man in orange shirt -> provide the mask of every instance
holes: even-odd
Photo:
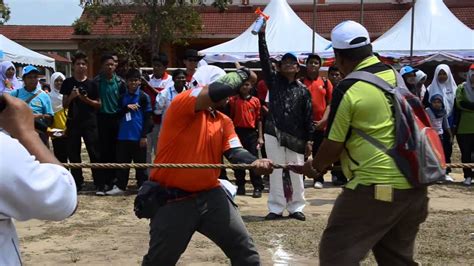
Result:
[[[324,138],[324,134],[330,109],[330,104],[332,97],[332,93],[333,87],[330,81],[319,76],[319,72],[322,62],[320,57],[316,54],[310,54],[306,60],[306,65],[307,69],[306,76],[304,80],[304,83],[308,89],[311,95],[313,112],[313,119],[316,129],[313,135],[313,144],[312,153],[314,158]],[[322,176],[314,180],[314,187],[318,189],[323,188],[324,180]]]
[[[242,143],[244,148],[258,158],[258,150],[263,144],[263,134],[261,116],[261,105],[259,99],[250,94],[253,85],[250,81],[246,81],[240,89],[239,94],[231,98],[229,102],[230,116],[233,121],[237,135]],[[259,198],[262,196],[262,192],[264,188],[262,177],[250,170],[250,179],[254,188],[252,197]],[[237,195],[245,195],[245,170],[234,170],[237,187]]]
[[[230,259],[232,265],[260,265],[259,255],[251,238],[232,200],[220,186],[218,178],[220,169],[171,169],[159,168],[151,173],[151,180],[157,182],[166,189],[177,191],[188,195],[173,200],[158,208],[150,223],[150,244],[148,253],[144,258],[143,265],[175,265],[186,248],[193,234],[197,231],[208,237],[219,246]],[[155,163],[221,163],[222,155],[226,156],[232,163],[252,163],[257,174],[272,173],[271,161],[257,158],[242,148],[230,119],[213,108],[226,104],[229,96],[235,95],[246,80],[256,81],[256,74],[247,70],[239,70],[223,76],[210,85],[186,91],[178,95],[171,103],[164,119],[160,135]]]

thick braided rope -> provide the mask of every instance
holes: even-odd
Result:
[[[146,168],[174,168],[209,169],[251,169],[254,167],[249,164],[183,164],[168,163],[158,164],[136,163],[64,163],[63,166],[67,168],[83,168],[106,169],[120,169],[137,168],[141,169]],[[453,168],[474,168],[474,163],[451,163],[446,166],[448,167]],[[273,164],[273,168],[279,169],[283,169],[288,168],[288,164]]]

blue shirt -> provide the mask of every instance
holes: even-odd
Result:
[[[124,116],[121,118],[119,127],[118,140],[138,141],[142,138],[142,134],[144,123],[144,113],[152,111],[151,106],[149,95],[142,93],[146,99],[146,106],[141,106],[137,111],[127,110]],[[127,93],[122,97],[122,101],[119,103],[121,108],[125,109],[128,104],[139,104],[140,92],[139,88],[135,93],[131,94],[127,91]]]
[[[33,114],[43,114],[41,115],[48,114],[54,117],[54,113],[52,107],[51,100],[47,93],[38,88],[31,92],[29,92],[24,88],[17,89],[10,92],[10,95],[25,101],[29,99],[34,95],[40,91],[42,92],[38,95],[28,103],[29,107],[33,110]]]

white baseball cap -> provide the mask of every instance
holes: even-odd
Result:
[[[226,72],[222,69],[216,66],[212,65],[206,65],[198,68],[192,78],[190,87],[193,88],[197,88],[208,85],[212,83],[218,79],[226,74]]]
[[[361,47],[367,45],[371,43],[369,34],[366,28],[362,25],[354,21],[348,20],[341,23],[334,27],[331,33],[331,39],[332,43],[331,46],[336,49],[340,49],[342,50],[347,49],[351,49]]]

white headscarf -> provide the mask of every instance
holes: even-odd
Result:
[[[439,94],[443,96],[444,103],[447,113],[448,117],[451,116],[454,107],[454,103],[456,94],[457,86],[454,79],[450,69],[446,64],[441,64],[436,67],[434,78],[432,82],[428,88],[429,96]],[[438,80],[438,76],[441,69],[447,74],[448,78],[445,83],[440,83]]]
[[[53,110],[54,114],[55,113],[63,109],[62,103],[63,95],[59,93],[61,88],[55,88],[55,80],[59,78],[63,78],[63,82],[65,80],[65,76],[60,72],[56,72],[52,74],[50,88],[51,86],[51,91],[49,95],[50,96]]]
[[[0,63],[0,93],[6,91],[11,90],[5,86],[5,80],[7,80],[7,79],[12,83],[13,87],[13,89],[17,89],[21,88],[21,84],[18,80],[16,76],[16,70],[15,73],[12,79],[8,79],[6,76],[6,73],[9,68],[12,67],[15,69],[16,69],[13,63],[9,61],[5,61]]]
[[[474,103],[474,91],[471,82],[471,76],[474,75],[474,70],[472,69],[471,68],[468,72],[466,82],[464,88],[464,92],[467,99],[468,100],[473,103]]]
[[[421,70],[417,70],[415,74],[416,74],[415,80],[417,85],[424,80],[426,81],[427,76],[428,75]],[[426,92],[426,87],[423,83],[421,89],[419,93],[420,93],[420,99],[423,99]]]

